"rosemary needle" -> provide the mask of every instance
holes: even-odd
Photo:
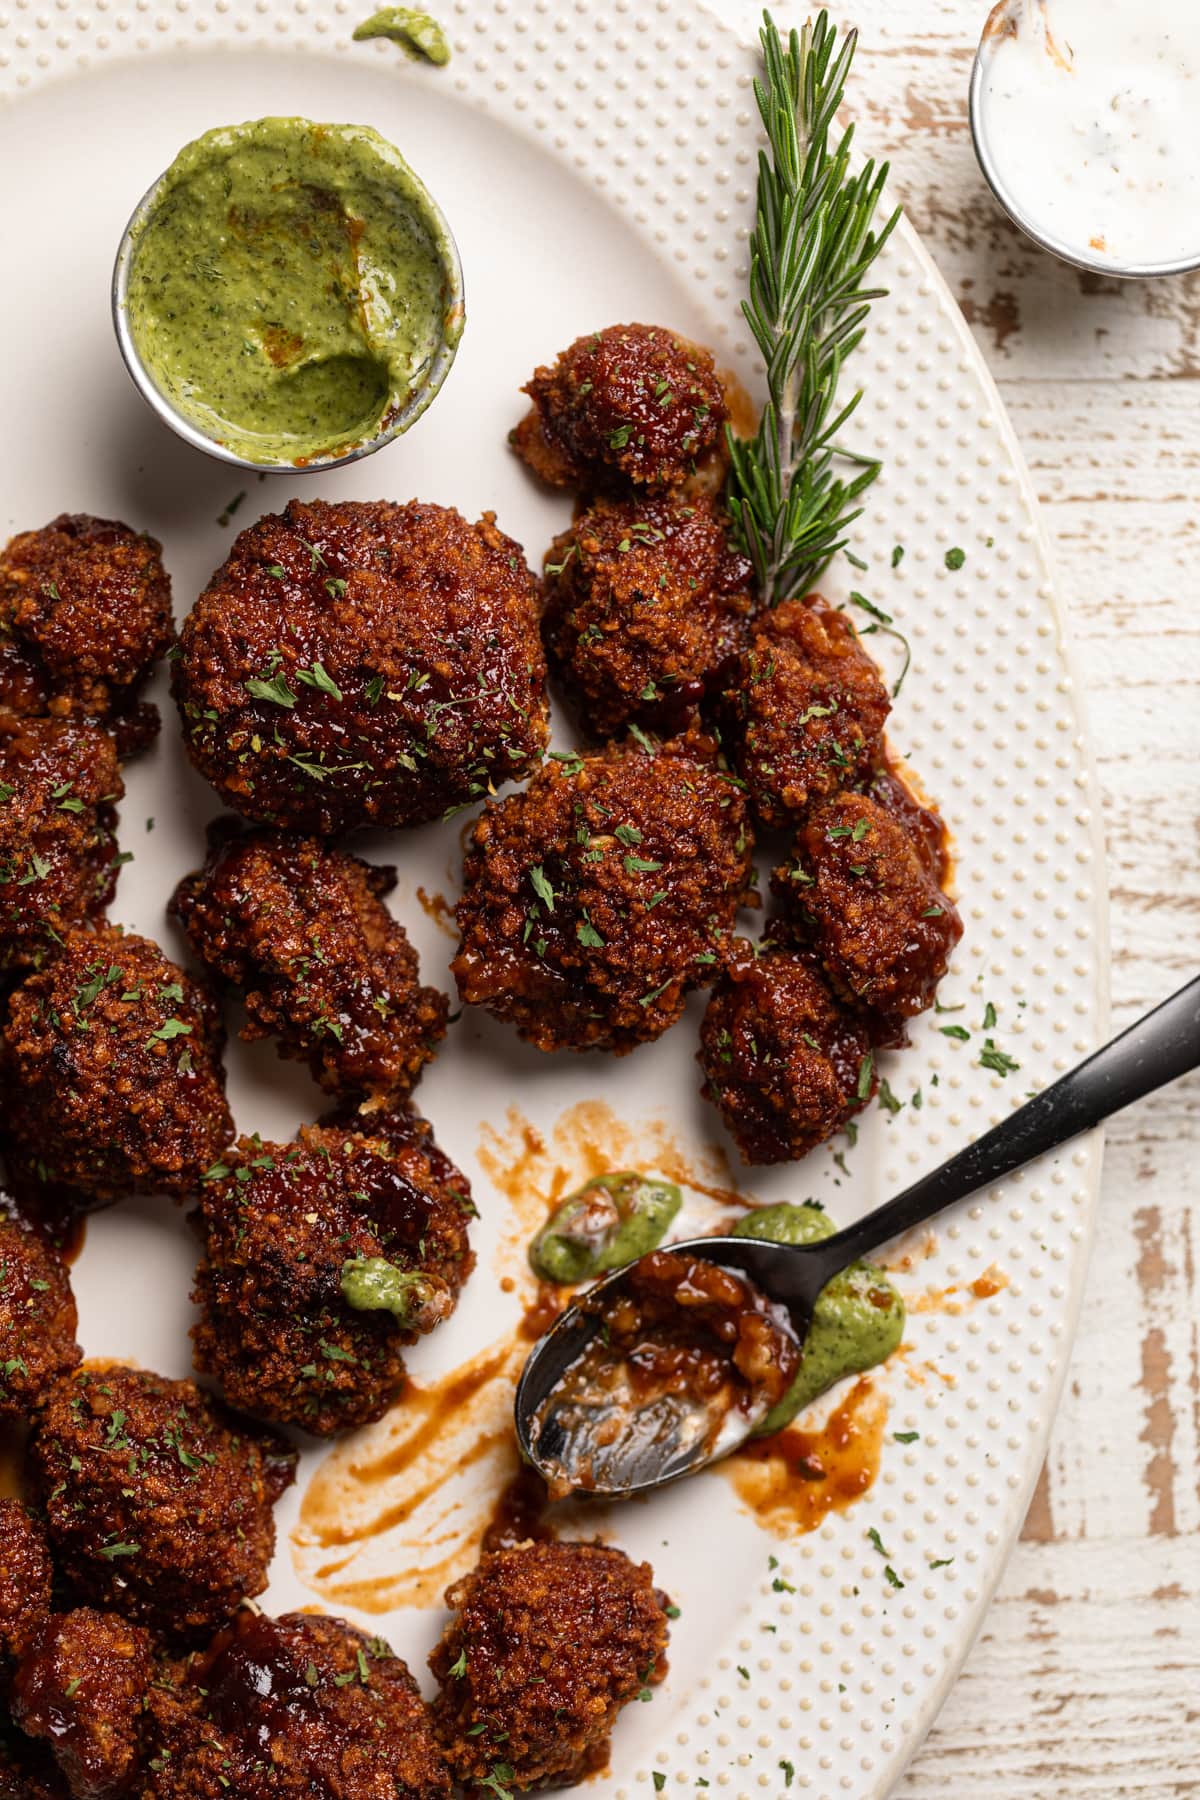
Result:
[[[830,136],[858,39],[853,29],[840,41],[825,11],[784,43],[769,11],[760,32],[765,72],[754,88],[769,146],[759,154],[756,224],[750,240],[749,296],[742,307],[766,366],[769,397],[754,438],[742,440],[727,432],[731,457],[727,497],[739,540],[754,564],[764,605],[771,605],[805,589],[846,542],[846,530],[863,509],[855,503],[879,473],[879,463],[844,449],[836,439],[861,400],[861,390],[839,408],[837,394],[842,365],[861,340],[871,302],[888,290],[866,286],[868,272],[899,218],[898,208],[878,233],[870,228],[887,180],[888,165],[869,162],[855,175],[849,171],[853,126],[830,148]]]

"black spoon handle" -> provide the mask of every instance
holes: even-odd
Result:
[[[863,1219],[825,1240],[817,1251],[826,1280],[851,1263],[924,1222],[967,1195],[993,1183],[1200,1065],[1200,977],[1196,977],[1169,999],[956,1155]]]

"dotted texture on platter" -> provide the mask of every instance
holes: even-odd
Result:
[[[890,1121],[882,1170],[884,1193],[982,1131],[1096,1045],[1106,1028],[1104,871],[1079,704],[1027,480],[997,397],[955,307],[912,232],[894,237],[881,272],[892,298],[877,306],[853,373],[868,390],[855,424],[857,445],[885,459],[885,477],[869,494],[854,548],[871,567],[845,584],[870,589],[870,570],[888,570],[888,603],[911,638],[915,664],[892,721],[891,738],[953,822],[965,937],[955,961],[959,995],[970,995],[973,1028],[988,998],[1004,996],[1003,1047],[1021,1066],[1008,1080],[978,1065],[977,1050],[941,1036],[936,1017],[916,1022],[911,1056],[924,1096]],[[1094,1138],[986,1193],[939,1230],[939,1250],[923,1268],[932,1285],[967,1284],[996,1263],[1011,1285],[964,1312],[921,1318],[920,1354],[955,1376],[908,1388],[892,1405],[888,1434],[920,1431],[910,1446],[891,1441],[868,1508],[837,1517],[788,1547],[764,1539],[761,1585],[746,1594],[735,1638],[712,1648],[708,1676],[662,1700],[654,1762],[622,1762],[619,1732],[612,1776],[588,1790],[618,1800],[653,1792],[691,1793],[701,1779],[723,1800],[802,1793],[816,1800],[877,1800],[918,1745],[973,1638],[1031,1494],[1070,1350],[1098,1187],[1100,1146]],[[604,194],[690,286],[720,358],[754,390],[755,364],[740,312],[757,149],[752,49],[718,19],[681,0],[458,0],[440,9],[454,47],[447,71],[412,68],[412,79],[449,82],[464,104],[498,114]],[[334,56],[351,54],[350,29],[369,7],[322,0],[0,0],[0,104],[62,74],[128,56],[220,44]],[[902,1589],[885,1587],[864,1524],[880,1530]],[[393,44],[354,45],[353,55],[398,59]]]

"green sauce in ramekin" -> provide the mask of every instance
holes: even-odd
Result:
[[[157,394],[191,432],[228,456],[262,467],[323,464],[344,459],[408,426],[432,399],[453,358],[464,324],[461,275],[454,243],[438,207],[396,148],[367,126],[314,123],[300,118],[267,118],[209,132],[183,149],[135,215],[118,268],[118,300],[136,363]]]

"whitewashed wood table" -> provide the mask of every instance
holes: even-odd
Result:
[[[1007,222],[987,190],[972,153],[965,102],[973,51],[991,0],[832,0],[834,17],[862,32],[851,101],[865,150],[892,159],[893,185],[961,303],[1002,391],[1041,499],[1087,691],[1109,849],[1114,1027],[1127,1023],[1200,969],[1200,277],[1132,285],[1080,274],[1038,252]],[[1102,1214],[1080,1334],[1049,1457],[1018,1548],[979,1641],[938,1723],[897,1791],[896,1800],[971,1793],[972,1800],[1161,1800],[1200,1792],[1200,1079],[1192,1078],[1121,1117],[1108,1132]],[[754,9],[726,0],[748,24]]]

